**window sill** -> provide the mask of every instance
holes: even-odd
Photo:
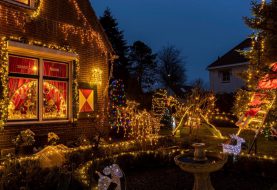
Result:
[[[231,81],[223,81],[220,83],[231,83]]]
[[[54,123],[61,124],[63,123],[68,124],[73,122],[69,120],[52,120],[50,121],[24,121],[14,122],[10,121],[12,122],[7,122],[6,125],[9,126],[25,125],[29,125],[31,124],[35,125],[44,124],[52,124]]]

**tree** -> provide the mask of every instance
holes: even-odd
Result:
[[[126,41],[124,37],[123,31],[119,29],[117,20],[113,17],[111,12],[109,8],[107,8],[104,12],[103,16],[101,17],[100,18],[100,22],[105,31],[112,46],[114,50],[119,57],[114,63],[114,72],[113,74],[115,79],[121,79],[123,80],[125,85],[127,84],[128,76],[129,76],[127,67],[128,65],[128,57],[127,59],[128,51],[128,47]]]
[[[160,76],[162,80],[163,85],[168,88],[172,90],[176,87],[185,83],[186,79],[185,69],[184,66],[185,62],[181,56],[181,52],[175,46],[169,45],[170,46],[163,47],[163,48],[159,53],[158,55],[160,67]]]
[[[266,126],[274,127],[277,116],[277,95],[276,91],[277,87],[277,44],[277,0],[273,0],[270,2],[263,1],[262,3],[252,2],[252,8],[253,18],[245,18],[245,23],[251,28],[258,32],[252,36],[252,46],[249,51],[244,52],[244,55],[248,58],[250,63],[247,72],[243,74],[247,83],[247,90],[240,90],[236,97],[236,101],[234,106],[235,112],[240,119],[236,124],[241,127],[241,129],[248,127],[258,129],[257,135]],[[251,120],[252,116],[256,118],[256,120]],[[259,122],[258,124],[254,122]],[[252,145],[250,149],[251,152]]]
[[[150,88],[154,81],[153,75],[154,76],[156,65],[156,54],[153,54],[151,48],[141,41],[137,41],[133,43],[133,44],[130,48],[129,61],[130,59],[130,71],[136,79],[139,87],[141,88],[142,93],[144,88]]]

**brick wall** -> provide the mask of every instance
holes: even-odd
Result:
[[[29,40],[37,40],[47,44],[54,43],[61,46],[67,45],[78,53],[80,64],[80,75],[77,81],[82,82],[89,83],[92,68],[100,68],[103,72],[102,85],[97,87],[96,111],[99,111],[104,105],[104,98],[106,94],[105,88],[108,82],[108,68],[107,59],[95,41],[81,43],[81,38],[75,35],[70,34],[66,40],[64,35],[59,28],[59,23],[67,23],[76,26],[83,27],[83,23],[81,19],[79,19],[71,0],[42,0],[42,8],[39,16],[33,20],[28,18],[23,14],[30,14],[34,11],[4,1],[0,1],[0,36],[15,36],[22,37]],[[60,123],[45,125],[38,124],[31,126],[27,124],[22,126],[6,126],[4,131],[0,133],[0,147],[7,147],[11,145],[11,140],[22,130],[29,128],[35,132],[39,136],[46,136],[49,131],[57,132],[64,142],[68,140],[77,138],[81,135],[85,135],[89,137],[93,137],[93,128],[99,126],[96,126],[87,119],[81,119],[77,122],[77,126],[68,123],[58,124]],[[100,26],[96,16],[91,7],[88,0],[78,0],[78,4],[82,12],[86,17],[95,31],[100,33],[109,51],[111,51],[109,43]]]

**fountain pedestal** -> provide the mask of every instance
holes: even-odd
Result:
[[[176,164],[184,171],[195,174],[194,175],[194,183],[193,190],[214,190],[214,189],[211,183],[210,176],[210,172],[213,172],[218,170],[222,168],[227,161],[227,155],[213,152],[205,152],[204,149],[205,144],[201,143],[196,143],[192,145],[195,149],[194,154],[189,153],[176,156],[174,159]]]
[[[193,190],[214,190],[213,186],[212,186],[209,173],[194,173],[194,183]]]

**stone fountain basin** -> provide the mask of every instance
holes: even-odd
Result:
[[[228,160],[228,156],[225,154],[218,153],[214,152],[206,152],[206,157],[209,158],[205,161],[196,161],[192,158],[194,157],[193,153],[187,153],[179,155],[174,158],[176,164],[184,171],[191,173],[207,173],[214,172],[222,168],[227,161]]]

